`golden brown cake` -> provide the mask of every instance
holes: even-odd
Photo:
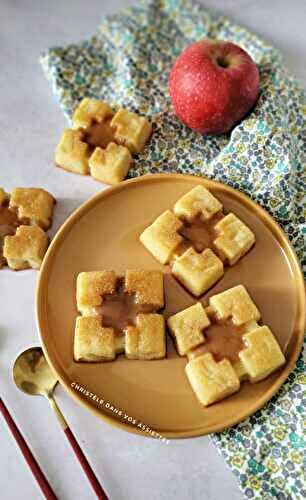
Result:
[[[205,342],[205,338],[203,332],[210,324],[210,321],[201,303],[197,303],[175,314],[168,319],[167,324],[170,332],[175,340],[178,352],[182,356],[187,354],[192,349]]]
[[[219,259],[213,251],[208,248],[200,253],[197,252],[191,247],[180,256],[173,262],[172,268],[172,272],[179,282],[185,286],[191,293],[197,297],[203,294],[203,291],[207,290],[223,276],[224,272],[223,262]]]
[[[89,167],[88,162],[90,154],[90,149],[88,144],[83,141],[83,132],[79,130],[65,129],[63,133],[60,142],[56,148],[55,155],[55,161],[56,165],[66,170],[83,175],[87,175],[89,172]]]
[[[124,350],[123,336],[117,336],[115,333],[113,328],[106,328],[102,326],[100,318],[92,316],[79,316],[76,320],[75,336],[74,341],[74,357],[76,361],[85,361],[90,362],[109,361],[115,359],[116,355]]]
[[[182,227],[182,223],[169,209],[163,213],[147,228],[143,232],[140,236],[140,240],[143,244],[157,260],[163,264],[169,263],[176,249],[183,240],[183,237],[178,234],[178,230]]]
[[[193,221],[196,216],[200,215],[203,220],[208,220],[216,214],[222,210],[222,205],[218,199],[212,195],[208,189],[201,185],[198,185],[192,189],[184,195],[175,203],[174,208],[174,213],[180,218],[185,219],[189,221]]]
[[[43,189],[39,188],[14,188],[11,193],[9,207],[16,210],[19,220],[32,225],[37,225],[46,230],[50,228],[55,200],[51,194]]]
[[[265,378],[285,363],[285,358],[275,338],[270,329],[266,325],[255,329],[245,334],[243,337],[246,348],[239,353],[239,357],[252,383],[253,382],[257,382]]]
[[[136,114],[128,111],[126,109],[120,108],[112,118],[111,125],[115,130],[114,138],[117,143],[124,145],[134,154],[137,154],[141,152],[149,138],[152,132],[152,127],[147,119]]]
[[[18,270],[29,268],[39,269],[48,246],[48,236],[39,226],[27,226],[23,225],[18,227],[15,235],[4,237],[3,254],[4,258],[11,269]]]
[[[81,272],[77,278],[77,292],[76,296],[77,300],[77,308],[80,313],[85,316],[96,316],[101,314],[101,306],[103,298],[106,294],[111,294],[115,292],[117,283],[117,277],[115,271],[92,271],[90,272]]]
[[[40,266],[47,248],[49,239],[45,231],[49,228],[51,224],[55,200],[52,195],[43,189],[37,188],[14,188],[10,196],[0,187],[0,267],[6,265],[15,270],[25,269],[30,267],[38,269]]]
[[[235,325],[240,325],[245,324],[251,321],[258,321],[261,316],[254,302],[253,302],[246,289],[243,285],[239,285],[211,297],[209,300],[209,305],[214,312],[218,320],[222,321],[231,318]]]
[[[186,366],[186,373],[189,381],[198,399],[202,405],[207,406],[224,398],[238,391],[240,387],[240,382],[238,377],[230,362],[226,359],[216,362],[210,353],[206,353],[190,361]]]
[[[160,359],[165,357],[166,353],[165,326],[164,319],[161,314],[148,313],[146,314],[138,314],[136,318],[136,322],[135,326],[129,326],[126,328],[125,339],[125,354],[128,359],[140,359],[145,360]]]
[[[248,380],[253,383],[263,379],[282,366],[285,362],[285,358],[271,330],[266,326],[261,326],[256,322],[260,320],[260,313],[244,286],[239,285],[211,297],[206,309],[200,302],[168,318],[167,322],[170,332],[174,338],[180,355],[186,355],[189,361],[186,367],[187,376],[196,395],[201,403],[206,406],[227,396],[239,390],[241,380]]]
[[[152,127],[148,120],[136,114],[121,108],[115,113],[108,103],[91,98],[86,97],[78,105],[72,117],[73,128],[65,130],[55,152],[55,161],[57,165],[67,170],[85,175],[90,173],[98,181],[110,184],[116,184],[125,178],[132,163],[132,154],[137,154],[142,150],[152,131]]]
[[[117,353],[124,352],[129,359],[159,359],[165,357],[166,349],[164,317],[157,312],[164,306],[163,274],[159,271],[127,270],[124,277],[118,275],[113,271],[82,272],[77,277],[77,307],[82,316],[78,317],[76,323],[74,347],[74,356],[77,361],[102,361],[114,359]],[[103,340],[105,334],[105,345]]]
[[[248,252],[255,241],[255,237],[252,231],[235,215],[231,213],[226,216],[222,211],[222,204],[211,192],[202,185],[198,185],[185,194],[175,203],[173,211],[168,210],[163,213],[149,226],[140,234],[140,240],[149,252],[162,264],[169,264],[175,277],[195,296],[200,296],[212,286],[224,275],[224,265],[233,265]]]
[[[110,184],[115,184],[121,182],[126,176],[132,162],[132,156],[127,148],[116,144],[111,141],[104,150],[97,146],[89,159],[89,167],[91,176],[98,181]]]
[[[220,257],[227,261],[232,266],[244,255],[245,255],[255,242],[255,237],[253,232],[237,217],[232,212],[224,217],[221,221],[216,224],[215,228],[217,236],[214,242],[214,244]]]
[[[72,119],[73,125],[73,129],[80,129],[78,128],[86,129],[91,126],[93,122],[102,123],[113,117],[113,112],[110,106],[105,102],[92,98],[87,97],[82,99],[82,100],[74,111]]]
[[[164,291],[163,276],[160,271],[136,270],[127,270],[125,274],[125,289],[128,294],[135,294],[136,303],[143,305],[148,305],[156,310],[161,309],[164,305]]]

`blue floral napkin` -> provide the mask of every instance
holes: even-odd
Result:
[[[122,105],[150,116],[154,125],[154,133],[148,147],[137,157],[129,175],[137,176],[150,172],[177,172],[201,175],[221,181],[246,193],[267,209],[286,231],[301,260],[305,264],[305,225],[306,95],[300,85],[284,66],[280,54],[260,38],[222,16],[214,14],[202,7],[184,0],[146,0],[115,15],[103,19],[95,35],[83,42],[62,47],[54,47],[44,53],[41,59],[44,70],[62,109],[68,118],[78,102],[85,95],[107,100],[115,106]],[[264,409],[235,427],[212,437],[234,473],[245,496],[249,498],[289,500],[306,498],[305,473],[305,457],[306,357],[301,355],[295,370],[279,392]],[[176,119],[170,106],[167,85],[169,71],[178,54],[191,42],[205,36],[232,41],[240,45],[251,55],[260,69],[261,89],[259,100],[253,112],[227,135],[204,137],[189,130]]]

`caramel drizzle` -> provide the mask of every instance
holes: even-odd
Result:
[[[7,204],[0,206],[0,267],[6,263],[6,260],[3,255],[4,237],[11,235],[15,235],[17,229],[22,223],[18,218],[18,216],[15,210],[10,208]]]
[[[106,148],[108,144],[114,140],[114,128],[110,125],[112,117],[102,122],[98,122],[93,120],[91,125],[85,130],[82,140],[88,144],[91,150],[93,150],[97,147]]]
[[[215,226],[219,221],[223,219],[225,215],[220,211],[208,220],[203,220],[201,214],[198,214],[191,222],[184,220],[183,223],[183,227],[178,230],[178,233],[185,239],[178,247],[175,252],[176,255],[180,255],[190,247],[192,247],[198,252],[202,252],[204,249],[209,248],[214,249],[214,245],[213,243],[217,235],[215,228]]]
[[[235,326],[231,319],[221,321],[214,321],[206,330],[204,335],[205,337],[205,342],[191,351],[190,354],[190,358],[192,359],[206,353],[211,353],[217,362],[227,358],[233,365],[239,361],[239,353],[244,347],[243,334],[244,336],[244,326]]]
[[[114,329],[117,334],[123,334],[125,330],[128,326],[135,326],[137,315],[141,313],[152,313],[157,312],[159,308],[150,304],[138,304],[135,293],[129,293],[125,290],[124,283],[124,279],[118,279],[116,289],[114,293],[104,295],[101,307],[102,321],[102,327],[110,327]]]

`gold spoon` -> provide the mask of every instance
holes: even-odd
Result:
[[[58,381],[55,375],[49,366],[40,347],[34,347],[28,349],[19,355],[14,364],[13,369],[13,378],[18,388],[29,395],[38,395],[46,397],[68,439],[82,467],[96,494],[99,499],[107,500],[107,497],[86,458],[77,441],[69,427],[53,396],[54,389]]]

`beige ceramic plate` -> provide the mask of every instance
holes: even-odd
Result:
[[[56,235],[44,260],[37,291],[37,320],[44,352],[63,385],[75,398],[98,416],[126,430],[146,435],[137,425],[142,422],[165,437],[183,437],[199,435],[222,430],[242,420],[257,410],[275,394],[293,368],[302,344],[304,329],[305,307],[303,279],[296,256],[282,231],[266,212],[244,195],[224,185],[197,177],[170,174],[147,176],[125,182],[101,192],[84,204],[69,218]],[[163,211],[172,206],[176,199],[200,182],[210,189],[223,203],[226,210],[231,210],[245,221],[256,234],[256,245],[237,265],[227,271],[224,278],[200,300],[240,283],[246,286],[262,313],[264,323],[270,326],[286,353],[287,362],[283,369],[259,384],[243,383],[239,393],[206,409],[201,407],[190,388],[184,373],[185,359],[179,358],[169,338],[167,359],[154,361],[130,361],[121,356],[114,362],[97,364],[75,363],[72,354],[74,326],[76,314],[75,293],[76,278],[79,272],[103,269],[113,269],[120,273],[130,268],[161,269],[169,274],[169,269],[159,264],[144,248],[137,237]],[[166,280],[166,316],[192,304],[194,299],[167,273]],[[130,424],[124,414],[135,420]],[[81,393],[78,386],[89,391]]]

